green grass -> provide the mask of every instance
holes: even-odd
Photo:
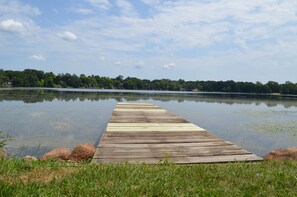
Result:
[[[61,163],[53,161],[26,161],[14,159],[0,159],[0,196],[110,196],[214,196],[297,196],[297,161],[247,163],[213,164],[189,165],[176,165],[166,163],[152,166],[143,164],[135,165],[126,164],[120,165],[111,164],[107,165]]]

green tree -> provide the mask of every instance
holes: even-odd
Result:
[[[55,87],[56,83],[55,85],[56,76],[51,72],[49,73],[45,73],[44,76],[44,87]]]
[[[289,81],[286,81],[284,85],[283,83],[281,86],[281,93],[284,94],[297,94],[297,88],[296,84],[293,83]]]
[[[266,85],[267,85],[270,93],[279,93],[280,91],[280,87],[278,83],[273,81],[269,81]]]

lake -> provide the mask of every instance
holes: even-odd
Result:
[[[273,149],[297,145],[297,97],[292,96],[266,95],[231,94],[188,92],[141,91],[71,89],[29,89],[23,88],[13,89],[0,89],[0,129],[3,135],[7,134],[13,138],[6,146],[9,154],[19,157],[29,154],[39,156],[47,151],[56,147],[65,146],[72,149],[78,144],[87,142],[96,145],[102,134],[117,102],[121,101],[128,102],[150,102],[186,119],[209,131],[225,140],[230,141],[260,156],[264,155]]]

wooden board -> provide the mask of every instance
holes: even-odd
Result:
[[[107,127],[199,127],[191,123],[181,123],[177,124],[169,123],[108,123]]]
[[[172,132],[185,131],[205,131],[205,129],[199,127],[191,123],[108,123],[106,131],[108,132],[112,132],[116,131],[121,132],[136,132],[134,131],[143,132],[152,132],[157,131],[161,132],[166,131],[166,132],[170,131]]]
[[[211,142],[185,143],[171,143],[153,144],[127,144],[119,143],[113,144],[109,143],[109,144],[100,143],[97,149],[104,148],[104,147],[113,148],[120,148],[118,149],[126,148],[135,149],[137,150],[143,148],[149,149],[154,148],[160,149],[167,148],[172,149],[179,148],[198,147],[210,147],[221,146],[225,146],[234,145],[230,142],[220,141],[213,141]]]
[[[167,112],[156,112],[158,113],[152,112],[136,111],[130,111],[128,116],[127,115],[128,112],[126,111],[127,112],[119,111],[115,111],[111,114],[114,116],[117,116],[129,117],[132,118],[136,116],[137,117],[166,117],[166,118],[175,117],[174,115]]]
[[[148,158],[160,158],[160,159],[168,157],[183,157],[181,156],[190,157],[196,157],[201,156],[199,157],[216,156],[237,155],[249,155],[251,154],[247,151],[241,149],[239,150],[231,149],[217,150],[199,151],[195,150],[179,151],[166,151],[164,150],[151,152],[149,151],[145,151],[137,152],[139,151],[121,152],[111,152],[110,150],[106,150],[102,149],[98,158],[115,159],[119,159],[123,158],[123,159],[127,158],[127,159]],[[94,154],[94,158],[98,157]]]
[[[119,102],[118,104],[117,102],[117,106],[122,106],[126,105],[135,106],[156,106],[154,104],[150,103],[140,103],[126,102],[128,103],[123,102]]]
[[[153,157],[135,158],[131,159],[123,158],[95,158],[94,157],[93,162],[102,163],[121,163],[128,162],[132,164],[134,163],[138,163],[157,164],[163,161],[162,160],[166,159],[171,162],[178,164],[187,164],[208,163],[222,163],[240,161],[259,161],[263,159],[253,154],[249,154],[247,155],[227,155],[221,156],[223,155],[217,156],[208,156],[200,157],[202,156],[194,157],[184,157],[186,156],[178,157],[172,157],[166,158],[168,157],[160,158]]]
[[[113,118],[111,118],[109,122],[112,123],[137,123],[141,121],[145,123],[187,123],[188,121],[181,119],[177,119],[171,118],[173,119],[167,118],[159,118],[159,119],[154,117],[150,118],[146,118],[136,117],[132,119],[131,118],[127,118],[123,117],[124,118],[117,118],[119,119]]]
[[[123,132],[109,132],[104,134],[106,138],[107,137],[162,137],[166,136],[171,137],[181,137],[179,136],[186,137],[190,137],[203,136],[207,136],[215,138],[217,138],[218,137],[214,135],[209,132],[205,131],[187,131],[175,132],[165,131],[163,132]]]
[[[124,163],[122,162],[156,164],[165,159],[178,164],[209,163],[243,161],[258,161],[263,159],[254,154],[216,136],[202,128],[157,106],[149,103],[118,103],[107,126],[106,130],[102,137],[94,155],[92,162],[97,163]]]

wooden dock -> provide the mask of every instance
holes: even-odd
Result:
[[[102,137],[94,155],[92,163],[121,163],[125,162],[134,163],[139,163],[156,164],[165,159],[178,164],[211,163],[241,161],[257,161],[262,159],[254,154],[235,145],[230,142],[223,140],[200,127],[189,122],[184,119],[166,111],[159,107],[149,103],[118,103],[107,126],[106,130]]]

